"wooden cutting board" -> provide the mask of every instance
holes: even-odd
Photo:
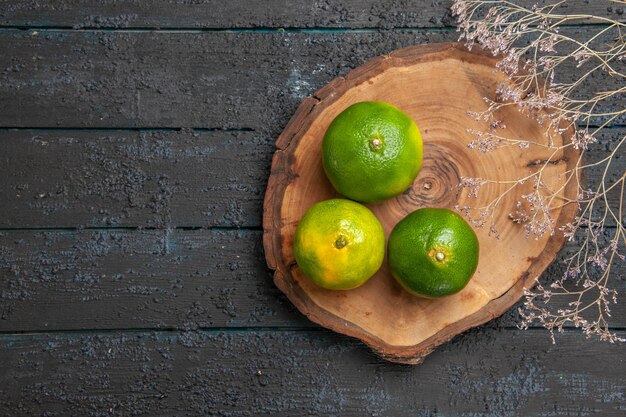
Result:
[[[424,206],[453,208],[457,205],[479,207],[499,196],[509,185],[496,185],[481,189],[477,198],[468,196],[468,192],[458,187],[461,176],[503,180],[517,180],[542,166],[536,162],[548,159],[553,151],[540,146],[502,148],[486,154],[468,148],[468,143],[476,138],[466,129],[488,130],[486,123],[477,121],[466,112],[486,109],[485,97],[495,98],[496,85],[506,77],[494,69],[497,59],[482,51],[468,51],[459,43],[444,43],[413,46],[379,57],[331,82],[303,102],[277,141],[264,203],[264,246],[267,263],[275,271],[274,282],[302,313],[314,322],[338,332],[359,338],[388,361],[417,364],[436,347],[463,331],[497,317],[510,308],[553,260],[565,241],[560,231],[540,239],[526,238],[522,224],[515,223],[508,216],[522,196],[532,190],[531,182],[508,193],[501,202],[496,218],[500,237],[489,236],[488,229],[475,229],[481,245],[477,272],[464,290],[452,296],[439,299],[424,299],[408,294],[393,279],[386,264],[362,287],[347,291],[331,291],[320,288],[304,277],[293,257],[293,237],[297,224],[307,209],[316,202],[339,196],[326,178],[321,162],[321,143],[328,125],[342,110],[359,101],[377,100],[390,102],[410,115],[418,124],[424,140],[424,159],[422,169],[410,189],[396,198],[369,206],[382,223],[387,237],[398,221],[414,210]],[[511,106],[498,115],[507,127],[498,131],[501,136],[547,144],[549,139],[538,123]],[[578,187],[575,181],[567,182],[565,173],[574,166],[579,155],[571,146],[544,169],[544,176],[548,186],[561,189],[560,195],[575,199]],[[576,212],[576,206],[559,203],[552,213],[558,226],[571,221]],[[556,145],[566,143],[573,132],[568,131],[561,136],[552,137]]]

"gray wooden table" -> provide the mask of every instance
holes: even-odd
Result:
[[[415,367],[384,363],[359,342],[318,327],[299,314],[275,288],[262,251],[262,202],[275,140],[300,102],[327,82],[374,57],[414,43],[449,41],[457,38],[446,0],[245,1],[170,0],[93,2],[85,0],[0,0],[0,416],[173,416],[196,415],[237,416],[263,415],[366,416],[626,416],[625,347],[587,340],[576,330],[566,330],[554,346],[542,328],[517,330],[516,308],[497,320],[459,336]],[[599,6],[594,1],[570,0],[569,9],[617,17],[624,8]],[[626,337],[626,305],[615,307],[611,323],[618,334]],[[558,262],[547,271],[548,276],[563,273]],[[623,135],[624,126],[614,126],[612,132]],[[615,274],[625,279],[623,264]]]

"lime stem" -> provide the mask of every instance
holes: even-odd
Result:
[[[375,138],[370,139],[369,143],[371,150],[375,152],[381,149],[381,148],[383,144],[382,140],[378,137],[373,137]]]
[[[340,235],[337,239],[334,244],[335,248],[340,249],[346,246],[348,243],[347,239],[342,235]]]
[[[441,262],[442,261],[445,259],[445,254],[443,252],[439,251],[438,251],[435,256],[437,260]]]

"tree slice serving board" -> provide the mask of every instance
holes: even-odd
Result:
[[[460,43],[414,45],[377,58],[328,84],[303,102],[277,141],[264,203],[264,250],[269,267],[275,270],[274,281],[300,311],[311,320],[335,331],[359,338],[388,361],[417,364],[437,346],[463,331],[497,317],[510,308],[553,260],[563,244],[564,238],[560,232],[538,239],[526,238],[523,226],[512,221],[507,214],[515,211],[516,203],[533,189],[530,181],[506,195],[496,213],[499,239],[489,235],[489,229],[475,228],[480,242],[480,258],[477,271],[465,289],[455,295],[439,299],[424,299],[408,294],[393,280],[386,263],[364,286],[348,291],[331,291],[320,288],[306,278],[296,264],[293,252],[293,238],[298,222],[309,207],[319,201],[340,196],[326,179],[321,160],[321,143],[327,127],[342,110],[359,101],[377,100],[390,102],[410,115],[420,128],[424,142],[423,168],[409,190],[396,198],[368,206],[380,220],[387,236],[398,221],[420,207],[482,206],[502,193],[509,186],[497,184],[482,188],[476,198],[458,186],[462,176],[498,180],[516,180],[538,169],[554,150],[532,145],[528,148],[506,147],[482,155],[466,145],[475,138],[467,129],[488,130],[486,123],[476,121],[466,112],[486,110],[485,96],[495,100],[496,85],[506,79],[503,74],[494,70],[497,59],[482,51],[468,51]],[[507,125],[497,133],[504,137],[548,143],[546,132],[536,122],[510,105],[497,116]],[[576,198],[577,181],[566,181],[566,172],[574,166],[580,154],[569,147],[546,166],[543,177],[548,185],[568,198]],[[552,212],[558,226],[571,221],[576,212],[575,204],[562,205]],[[572,132],[568,131],[562,136],[552,137],[556,145],[567,142]]]

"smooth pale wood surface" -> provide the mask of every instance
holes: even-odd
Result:
[[[349,291],[330,291],[317,287],[300,272],[293,255],[293,236],[298,222],[306,210],[316,202],[339,196],[326,179],[321,162],[321,141],[330,122],[349,105],[363,100],[378,100],[390,102],[409,114],[422,130],[425,147],[423,168],[410,189],[402,195],[370,207],[381,221],[387,236],[398,221],[417,208],[428,206],[453,208],[457,205],[481,207],[505,191],[508,185],[495,185],[482,189],[478,198],[471,198],[458,187],[461,176],[514,181],[538,168],[532,162],[547,159],[553,151],[540,146],[504,148],[482,156],[466,146],[474,137],[466,128],[487,130],[486,124],[477,122],[466,112],[486,109],[483,97],[494,98],[496,86],[505,77],[494,70],[495,59],[481,53],[469,52],[457,44],[433,44],[407,48],[376,59],[328,85],[302,104],[278,141],[265,201],[265,247],[268,263],[275,271],[275,282],[304,314],[321,325],[362,339],[384,357],[399,362],[418,363],[435,347],[461,331],[484,322],[500,314],[521,296],[524,285],[529,285],[551,262],[562,245],[562,235],[546,236],[538,240],[525,238],[523,227],[507,218],[523,195],[533,191],[530,182],[508,194],[502,201],[496,220],[500,236],[497,240],[484,229],[476,229],[481,246],[478,269],[466,289],[452,296],[432,301],[412,296],[401,289],[392,278],[385,264],[370,281],[358,289]],[[511,107],[498,115],[508,127],[498,133],[507,137],[547,143],[548,138],[536,122]],[[567,181],[566,170],[574,164],[577,155],[572,151],[551,157],[556,161],[544,170],[546,184],[571,198],[576,194],[576,181]],[[572,218],[574,206],[554,210],[551,214],[562,224]],[[557,146],[567,139],[559,136],[553,138]]]

